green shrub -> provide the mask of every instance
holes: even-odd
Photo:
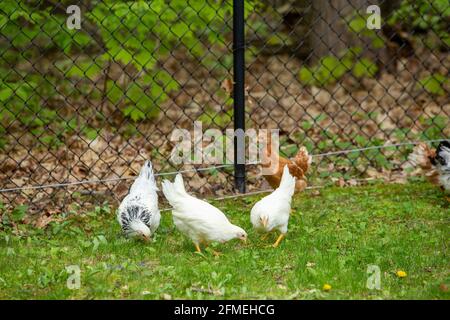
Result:
[[[450,45],[450,35],[448,31],[448,21],[450,17],[450,8],[448,0],[403,0],[399,8],[395,11],[393,13],[387,22],[392,25],[396,24],[400,24],[404,30],[410,31],[413,29],[433,32],[437,36],[441,42],[441,45],[448,48]]]
[[[311,67],[305,66],[301,67],[299,74],[299,78],[302,83],[306,85],[310,85],[323,86],[334,83],[341,79],[345,74],[350,73],[357,78],[368,77],[374,77],[378,69],[378,68],[374,62],[367,58],[357,58],[362,49],[359,48],[350,48],[343,56],[341,59],[333,56],[326,56],[320,59],[320,60],[316,65]]]
[[[433,74],[431,75],[426,77],[419,80],[417,84],[418,87],[422,88],[427,92],[431,94],[438,95],[444,95],[445,91],[444,86],[448,80],[449,79],[445,76],[440,74]]]
[[[227,33],[231,32],[228,21],[231,17],[232,5],[230,1],[172,1],[156,0],[118,1],[114,0],[92,1],[87,4],[89,11],[82,13],[82,30],[70,30],[65,26],[68,15],[41,1],[5,0],[0,3],[0,35],[6,42],[2,48],[0,64],[0,101],[3,106],[0,110],[0,121],[4,126],[16,120],[28,126],[37,127],[52,123],[56,120],[68,122],[72,116],[58,113],[56,119],[40,120],[40,109],[53,110],[55,104],[61,104],[60,96],[77,100],[92,99],[99,105],[105,92],[109,102],[120,108],[124,116],[136,121],[156,117],[159,112],[159,105],[168,99],[168,93],[181,89],[179,83],[160,64],[175,50],[185,51],[186,59],[208,64],[207,68],[217,70],[225,64],[210,52],[211,48],[225,48]],[[112,63],[120,65],[128,81],[116,81],[108,79],[105,90],[97,86],[98,80],[105,76]],[[252,11],[255,1],[246,1],[245,8],[247,14]],[[58,8],[64,8],[70,5],[70,1],[60,1]],[[96,31],[99,36],[92,36]]]

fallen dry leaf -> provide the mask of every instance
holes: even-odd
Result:
[[[169,294],[164,293],[162,296],[163,300],[172,300],[172,296]]]
[[[221,86],[221,87],[225,92],[229,94],[230,98],[232,96],[233,92],[233,86],[234,84],[232,79],[228,78],[222,81]]]
[[[43,215],[36,220],[34,224],[35,227],[40,229],[46,227],[50,222],[54,221],[54,218],[50,215]]]
[[[340,187],[344,187],[346,185],[345,181],[341,176],[336,183],[336,185]]]
[[[449,290],[447,285],[443,283],[442,282],[439,286],[440,291],[444,292],[448,292]]]

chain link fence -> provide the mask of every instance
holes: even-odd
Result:
[[[0,5],[0,202],[3,209],[26,208],[30,213],[47,214],[66,212],[106,201],[115,203],[125,195],[132,180],[146,159],[152,159],[156,172],[163,175],[183,170],[191,191],[206,197],[233,194],[233,164],[175,165],[169,158],[175,143],[169,139],[175,128],[193,130],[193,121],[201,121],[204,130],[214,128],[222,132],[233,127],[233,3],[229,1],[17,1],[3,0]],[[440,1],[291,0],[277,1],[245,1],[245,60],[246,128],[278,128],[281,135],[280,154],[292,158],[303,144],[315,156],[309,180],[311,185],[340,181],[351,183],[361,178],[405,179],[404,164],[414,141],[445,139],[449,137],[449,16],[448,0]],[[247,190],[258,191],[268,187],[255,164],[247,167]],[[378,7],[381,24],[377,25]]]
[[[406,176],[403,166],[412,147],[411,141],[448,139],[450,131],[449,120],[450,108],[448,96],[449,40],[449,6],[447,1],[302,1],[291,0],[265,4],[250,16],[248,24],[248,93],[253,102],[247,108],[250,126],[264,126],[277,127],[282,131],[281,150],[286,156],[294,156],[300,145],[305,145],[314,154],[326,154],[325,158],[318,156],[309,175],[315,183],[322,179],[352,182],[359,177],[404,181]],[[376,13],[381,13],[380,26],[373,25]],[[350,149],[364,150],[356,152],[344,151]],[[395,145],[390,148],[383,148],[387,145]],[[368,28],[371,23],[375,29]]]

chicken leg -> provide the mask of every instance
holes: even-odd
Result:
[[[278,247],[280,243],[283,239],[285,236],[286,235],[282,233],[281,235],[280,233],[280,235],[276,241],[273,245],[274,248],[277,248]]]
[[[217,257],[221,255],[221,253],[212,249],[211,250],[213,255]],[[201,253],[200,246],[198,245],[196,245],[196,252],[197,252]],[[204,244],[205,250],[208,246],[208,243],[202,241],[203,246]]]
[[[197,253],[202,253],[202,252],[198,243],[194,243],[195,247]]]

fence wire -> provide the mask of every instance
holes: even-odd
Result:
[[[203,196],[224,198],[233,194],[233,168],[231,164],[205,165],[176,165],[169,158],[176,142],[170,140],[174,128],[187,129],[192,135],[194,121],[201,121],[204,130],[217,128],[221,133],[233,127],[233,98],[232,1],[161,1],[134,1],[90,0],[84,1],[2,0],[0,8],[0,208],[12,209],[25,204],[29,211],[41,214],[121,199],[145,160],[151,158],[156,172],[166,175],[183,172],[190,190]],[[417,0],[413,1],[319,0],[245,1],[245,54],[246,127],[255,129],[276,128],[281,132],[280,154],[291,159],[303,145],[316,157],[308,176],[311,185],[320,185],[334,179],[357,179],[389,177],[400,173],[414,142],[425,141],[433,144],[450,136],[449,65],[449,1]],[[250,193],[267,190],[267,183],[259,174],[257,165],[247,166],[247,185]],[[368,5],[379,5],[381,16],[379,29],[372,11],[367,13]],[[80,29],[68,27],[80,18]],[[369,20],[376,29],[368,28]]]
[[[127,176],[125,177],[108,179],[98,180],[86,180],[82,181],[66,182],[58,184],[28,186],[5,189],[0,189],[0,193],[20,191],[30,189],[57,188],[83,184],[96,184],[110,182],[115,182],[125,180],[135,180],[137,176]],[[334,155],[344,155],[350,153],[358,152],[375,149],[393,148],[403,146],[415,145],[420,142],[405,142],[396,144],[369,147],[329,152],[321,154],[315,154],[311,155],[312,158],[329,156]],[[155,177],[164,176],[168,176],[186,173],[220,169],[233,166],[231,163],[218,166],[213,166],[202,168],[196,168],[170,172],[154,173]],[[444,141],[444,139],[439,139],[437,140],[432,140],[420,141],[423,143],[431,143]],[[267,191],[255,191],[257,192],[245,193],[246,196]],[[236,196],[234,195],[233,195],[216,198],[218,200],[224,199]],[[245,165],[257,165],[262,163],[260,162],[256,162],[252,163],[250,162]]]

